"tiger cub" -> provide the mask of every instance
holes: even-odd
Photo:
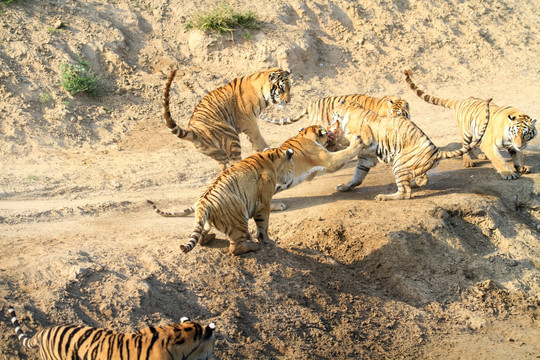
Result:
[[[40,360],[83,359],[106,360],[126,359],[179,360],[185,359],[195,360],[209,359],[213,354],[215,338],[214,332],[215,328],[214,322],[204,326],[190,320],[186,317],[182,318],[180,324],[175,324],[159,327],[149,327],[134,333],[119,333],[104,329],[99,329],[86,326],[70,325],[53,326],[39,331],[30,339],[21,329],[13,307],[11,305],[8,310],[18,338],[26,348],[39,348],[39,356]]]
[[[536,120],[515,108],[509,106],[503,107],[491,104],[492,118],[481,143],[480,148],[484,154],[491,162],[503,179],[509,180],[518,178],[523,173],[529,173],[532,168],[523,164],[523,155],[522,151],[526,146],[528,141],[532,140],[537,134],[535,126]],[[463,100],[451,100],[434,97],[426,94],[415,85],[410,78],[412,70],[405,70],[405,80],[420,98],[429,103],[453,109],[455,110],[457,124],[461,133],[463,146],[471,143],[474,139],[478,138],[481,121],[484,115],[484,101],[476,98],[470,98]],[[511,156],[513,163],[514,171],[510,169],[500,152],[501,149],[506,149]],[[463,163],[465,167],[471,167],[475,164],[466,152],[463,156]]]
[[[293,149],[294,153],[292,159],[294,166],[294,175],[288,183],[284,184],[277,184],[275,193],[288,189],[304,181],[310,181],[320,172],[332,173],[343,167],[345,163],[354,157],[360,148],[360,144],[359,139],[355,138],[346,149],[335,152],[328,151],[325,147],[330,135],[325,128],[319,125],[314,125],[300,130],[296,136],[290,138],[279,147],[283,150]],[[184,217],[192,214],[195,210],[194,206],[187,208],[180,212],[165,212],[157,208],[154,202],[147,200],[147,201],[159,215],[166,217]],[[271,203],[271,211],[280,211],[286,209],[285,203]]]
[[[241,159],[241,150],[239,133],[245,133],[257,152],[269,147],[261,134],[256,121],[257,116],[270,104],[277,104],[284,107],[290,100],[290,84],[289,79],[290,71],[285,71],[278,68],[273,68],[239,78],[205,95],[195,108],[186,128],[181,127],[172,119],[169,106],[170,90],[171,85],[176,73],[176,69],[171,72],[165,84],[163,106],[165,123],[172,133],[180,138],[190,141],[201,152],[217,161],[223,170]]]
[[[335,107],[344,102],[357,102],[363,107],[376,113],[382,116],[403,116],[410,119],[409,106],[407,101],[395,96],[385,96],[381,98],[373,97],[367,95],[357,94],[350,94],[352,95],[333,96],[322,98],[313,102],[302,110],[297,116],[280,119],[270,119],[261,114],[260,117],[264,120],[271,123],[279,125],[285,125],[293,123],[302,119],[305,115],[309,115],[309,123],[314,125],[318,124],[326,126],[331,125],[333,111]]]
[[[288,184],[294,178],[294,164],[292,159],[295,150],[274,148],[253,154],[221,172],[217,177],[200,196],[195,205],[195,227],[187,243],[179,247],[186,254],[200,241],[203,245],[216,236],[208,233],[212,225],[229,237],[230,243],[229,250],[234,256],[259,249],[259,244],[249,241],[251,237],[248,230],[248,219],[254,218],[257,228],[257,237],[260,242],[266,243],[270,242],[267,233],[271,200],[277,185]]]
[[[380,194],[376,196],[376,200],[411,199],[411,183],[416,177],[426,182],[425,172],[437,165],[440,160],[459,156],[473,148],[481,139],[488,125],[490,99],[484,102],[486,109],[486,118],[477,140],[455,151],[443,151],[434,145],[421,129],[410,120],[403,117],[381,117],[355,103],[346,103],[336,108],[334,115],[336,125],[344,131],[346,138],[354,134],[360,136],[363,148],[360,150],[354,175],[350,182],[346,185],[342,184],[337,187],[337,191],[348,191],[361,184],[371,167],[375,165],[377,160],[387,163],[392,163],[393,170],[398,190],[395,194],[388,195]]]

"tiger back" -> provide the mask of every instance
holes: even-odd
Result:
[[[43,360],[61,360],[80,359],[111,360],[122,359],[133,360],[137,359],[158,360],[198,360],[209,359],[213,354],[215,339],[215,323],[210,323],[207,327],[191,321],[186,317],[182,318],[180,324],[175,324],[159,327],[149,327],[133,333],[121,333],[86,326],[70,325],[53,326],[39,331],[30,339],[21,329],[13,308],[10,306],[8,310],[18,338],[26,348],[38,348],[39,358]]]
[[[238,255],[259,249],[259,245],[251,241],[248,229],[248,219],[254,218],[257,228],[257,239],[264,244],[270,242],[267,234],[271,200],[277,186],[289,183],[294,175],[294,165],[292,158],[295,150],[274,148],[254,154],[246,158],[223,171],[218,176],[204,191],[195,204],[195,227],[187,243],[180,246],[181,250],[186,253],[193,249],[197,243],[205,244],[215,236],[208,233],[212,226],[228,236],[230,243],[229,250],[231,254]]]
[[[164,87],[163,114],[166,125],[175,136],[192,142],[195,147],[202,153],[216,160],[220,165],[222,170],[241,159],[241,150],[239,133],[245,133],[257,152],[269,147],[260,132],[256,120],[261,111],[271,104],[285,106],[290,100],[290,84],[289,79],[290,71],[277,68],[260,71],[250,75],[238,78],[227,84],[216,89],[205,95],[195,108],[188,123],[187,128],[182,128],[173,120],[170,110],[170,87],[177,71],[174,69],[170,74]]]
[[[361,106],[382,116],[403,116],[410,119],[409,105],[407,101],[396,96],[384,96],[380,98],[361,94],[350,94],[352,95],[332,96],[322,98],[313,102],[302,110],[300,113],[295,116],[282,119],[270,119],[261,114],[260,117],[264,120],[271,123],[279,125],[287,125],[301,120],[304,116],[308,115],[308,123],[314,125],[320,125],[327,126],[332,123],[332,115],[335,107],[345,102],[355,102],[361,105]]]
[[[428,170],[436,166],[440,160],[459,156],[478,144],[489,123],[489,100],[484,102],[486,109],[486,117],[478,139],[474,142],[455,151],[443,151],[434,145],[419,127],[410,120],[403,117],[381,117],[355,103],[346,103],[336,108],[334,118],[347,137],[354,135],[360,136],[362,145],[353,177],[347,185],[341,184],[336,188],[340,191],[348,191],[361,184],[369,171],[376,164],[377,160],[387,163],[392,163],[396,184],[398,189],[396,193],[388,195],[380,194],[376,196],[376,200],[410,199],[411,195],[411,182],[415,179],[420,179],[427,182],[425,175]]]
[[[502,178],[509,180],[518,178],[523,173],[530,173],[531,167],[523,164],[523,153],[528,141],[532,140],[537,134],[535,126],[536,120],[519,110],[510,106],[501,107],[491,103],[490,108],[491,116],[488,127],[480,144],[480,148],[484,154],[491,162]],[[432,104],[454,109],[458,127],[460,131],[463,145],[465,146],[479,137],[480,128],[485,116],[485,104],[482,99],[470,98],[463,100],[456,100],[439,98],[426,94],[413,83],[410,77],[412,74],[412,70],[404,70],[405,79],[411,89],[423,100]],[[508,166],[501,153],[501,149],[506,149],[512,158],[513,170]],[[463,156],[463,166],[468,167],[475,166],[470,154],[466,153]]]

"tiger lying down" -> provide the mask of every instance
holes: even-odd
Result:
[[[257,239],[264,244],[269,242],[267,233],[270,210],[285,210],[285,204],[271,204],[272,197],[276,192],[288,189],[305,180],[310,180],[320,172],[333,172],[339,170],[349,160],[355,157],[360,147],[359,137],[354,137],[347,148],[333,153],[328,151],[325,146],[329,135],[324,127],[317,125],[301,130],[299,134],[283,143],[280,148],[266,150],[250,156],[222,172],[201,195],[194,206],[177,213],[169,213],[159,210],[153,202],[148,200],[158,214],[167,217],[182,217],[195,212],[195,228],[187,244],[181,246],[181,250],[187,254],[198,242],[205,244],[214,238],[215,234],[208,234],[211,225],[228,235],[230,242],[229,252],[235,255],[257,250],[260,245],[249,241],[251,237],[248,230],[248,219],[253,218],[257,226]]]
[[[342,136],[337,136],[335,141],[328,146],[329,149],[339,149],[347,145],[347,138],[355,135],[361,137],[362,149],[359,154],[355,171],[350,183],[338,185],[337,190],[342,191],[348,191],[361,184],[369,171],[376,164],[376,160],[392,164],[396,183],[398,188],[396,193],[389,195],[380,194],[376,196],[376,200],[386,200],[411,199],[411,184],[413,180],[420,186],[428,183],[426,172],[437,165],[440,160],[460,156],[475,147],[480,142],[489,122],[491,99],[485,101],[486,111],[485,121],[477,139],[473,143],[465,144],[460,150],[450,151],[443,151],[436,147],[420,128],[415,125],[412,121],[403,117],[381,117],[355,103],[344,103],[336,108],[334,114],[334,123],[330,131],[343,132]]]
[[[30,339],[21,329],[13,307],[9,306],[8,310],[18,338],[26,348],[38,348],[40,360],[82,359],[106,360],[121,359],[203,360],[211,358],[214,350],[215,336],[215,323],[210,323],[207,327],[191,321],[186,317],[182,318],[180,324],[174,324],[158,327],[149,327],[133,333],[117,333],[110,330],[74,325],[62,325],[49,327],[39,331]]]

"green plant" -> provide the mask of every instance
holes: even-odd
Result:
[[[1,3],[8,4],[13,2],[16,0],[0,0]]]
[[[46,92],[40,94],[40,98],[39,100],[41,104],[46,104],[51,102],[52,100],[52,98],[50,94]]]
[[[205,12],[200,11],[193,15],[191,17],[185,26],[187,30],[194,28],[207,32],[212,32],[220,34],[231,33],[235,28],[253,29],[257,29],[261,26],[254,12],[250,11],[240,13],[235,11],[232,7],[226,4],[218,4],[212,9]]]
[[[84,60],[79,56],[78,63],[74,65],[70,64],[62,63],[62,79],[61,84],[69,93],[73,95],[80,92],[84,92],[94,97],[98,97],[102,95],[104,89],[101,75],[96,75],[89,66],[88,62]]]

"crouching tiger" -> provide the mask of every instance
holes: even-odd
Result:
[[[523,173],[528,173],[532,170],[523,163],[523,150],[526,146],[528,141],[532,140],[537,134],[535,126],[536,121],[521,111],[509,106],[503,108],[491,103],[490,110],[492,115],[480,145],[480,149],[491,162],[503,179],[509,180],[518,178]],[[426,94],[415,85],[410,78],[412,70],[405,70],[405,79],[415,94],[428,103],[454,109],[457,123],[461,134],[463,146],[470,144],[474,139],[479,137],[479,129],[484,113],[484,100],[473,98],[461,100],[451,100],[434,97]],[[515,171],[511,170],[500,153],[500,149],[506,149],[511,156]],[[463,153],[463,166],[472,167],[474,163],[468,153]]]
[[[355,135],[360,136],[362,145],[353,177],[349,183],[336,187],[340,191],[348,191],[361,184],[371,167],[375,165],[377,160],[387,163],[392,163],[396,183],[398,189],[396,193],[390,195],[378,194],[375,200],[384,200],[407,199],[411,198],[411,182],[415,179],[427,184],[426,172],[437,165],[440,160],[460,156],[478,144],[487,128],[489,121],[489,105],[491,99],[484,102],[486,109],[486,118],[477,140],[455,151],[443,151],[436,147],[426,135],[410,120],[400,117],[381,117],[355,103],[346,103],[337,107],[334,114],[335,126],[341,129],[345,134],[345,138]],[[341,144],[330,144],[339,148]]]
[[[249,241],[251,237],[248,228],[248,219],[254,218],[257,228],[257,239],[263,243],[271,242],[267,234],[271,201],[277,185],[282,185],[290,183],[294,176],[294,165],[292,158],[295,150],[274,148],[254,154],[246,158],[223,171],[216,178],[202,193],[194,206],[195,218],[195,227],[187,243],[180,246],[181,250],[186,253],[193,249],[197,243],[205,244],[215,238],[215,234],[208,234],[212,226],[226,234],[230,242],[229,250],[234,256],[259,249],[259,244]]]
[[[408,102],[396,96],[384,96],[379,98],[361,94],[350,94],[352,95],[332,96],[319,99],[306,106],[300,113],[295,116],[282,119],[270,119],[261,114],[260,117],[264,120],[271,123],[279,125],[287,125],[301,120],[304,116],[308,115],[309,120],[309,124],[327,126],[332,123],[332,115],[335,107],[344,102],[356,102],[364,108],[372,111],[382,116],[403,116],[410,119]]]
[[[182,318],[180,324],[173,324],[166,326],[145,328],[138,332],[124,334],[105,329],[74,325],[54,326],[38,331],[31,339],[22,331],[12,305],[8,310],[18,338],[26,348],[38,348],[40,360],[59,360],[82,359],[107,360],[125,359],[180,360],[198,360],[209,359],[213,354],[215,338],[215,323],[210,323],[207,327],[191,321],[186,317]]]

